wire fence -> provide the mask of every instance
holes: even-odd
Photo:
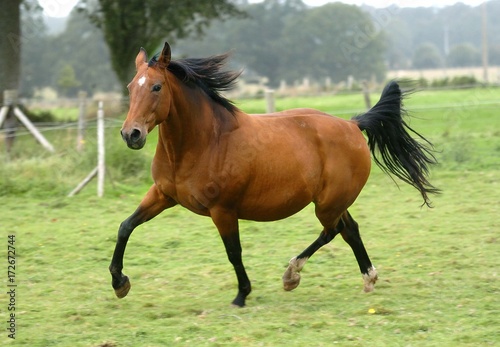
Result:
[[[47,133],[56,131],[67,130],[78,130],[78,122],[39,122],[35,123],[38,130],[42,133]],[[122,120],[110,118],[105,118],[105,128],[121,128]],[[28,136],[32,136],[30,132],[22,127],[20,123],[16,129],[15,136],[18,137]],[[86,131],[97,129],[97,117],[92,119],[86,119]],[[6,129],[0,129],[0,135],[6,134],[12,130]],[[23,131],[18,129],[23,128]]]
[[[459,109],[477,107],[497,107],[500,102],[498,99],[486,100],[478,100],[471,98],[460,102],[448,103],[418,104],[413,104],[410,109],[414,111],[436,109],[450,110],[451,109]],[[35,123],[38,130],[42,133],[47,133],[64,130],[74,130],[78,129],[79,123],[78,121],[56,121],[54,122],[39,122]],[[119,116],[111,117],[107,116],[104,120],[105,128],[109,129],[113,128],[120,129],[123,122],[123,116],[117,117]],[[349,109],[330,109],[324,111],[333,115],[353,115],[365,111],[365,109],[360,107],[361,108]],[[97,115],[85,118],[85,129],[89,132],[95,130],[97,127]],[[20,124],[16,126],[15,136],[18,137],[31,136],[31,133]],[[5,136],[13,130],[2,128],[0,128],[0,136]]]
[[[458,103],[450,103],[434,104],[430,105],[426,104],[419,104],[410,106],[412,111],[429,110],[437,110],[441,109],[445,110],[456,109],[467,109],[481,107],[496,107],[500,106],[500,100],[478,101],[466,101]],[[35,124],[40,133],[47,133],[64,130],[78,130],[78,121],[73,122],[39,122]],[[327,112],[333,115],[351,115],[366,111],[362,108],[358,108],[354,109],[337,109],[327,110]],[[104,127],[107,129],[117,129],[121,128],[124,119],[110,118],[104,118]],[[86,120],[86,132],[94,131],[97,127],[97,117],[93,117]],[[15,133],[15,137],[32,136],[30,132],[19,123]],[[13,130],[2,128],[0,131],[0,136],[4,136]]]
[[[97,101],[81,97],[77,99],[63,99],[58,103],[52,102],[51,107],[62,105],[66,107],[70,106],[73,110],[80,111],[80,118],[84,118],[84,126],[83,133],[86,138],[79,138],[78,129],[82,127],[82,120],[39,122],[35,123],[38,131],[53,141],[60,141],[61,132],[66,132],[65,138],[59,143],[55,143],[56,150],[66,150],[74,146],[75,150],[80,151],[78,143],[90,143],[96,140],[97,118]],[[497,93],[493,93],[487,88],[468,88],[467,97],[451,102],[443,102],[438,99],[432,103],[412,103],[410,111],[415,112],[429,110],[441,110],[445,113],[465,114],[467,109],[475,107],[498,107],[500,103],[497,97]],[[128,98],[118,97],[111,99],[107,98],[104,102],[104,128],[108,130],[115,129],[117,134],[124,120],[125,106],[128,102]],[[17,142],[22,142],[24,138],[31,137],[31,132],[18,121],[15,128],[0,128],[0,147],[5,139],[11,137]],[[360,108],[342,108],[322,109],[327,113],[338,116],[348,116],[358,114],[366,111],[361,102],[363,93],[356,92],[360,97]],[[279,107],[281,102],[279,98],[271,102]],[[35,105],[35,102],[22,101],[28,105]],[[455,90],[458,88],[447,88],[446,90]],[[79,113],[73,112],[74,117]],[[338,96],[331,95],[331,99]]]

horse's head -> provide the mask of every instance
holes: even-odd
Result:
[[[130,149],[141,149],[145,144],[147,134],[158,124],[166,120],[168,114],[170,109],[170,87],[167,80],[166,69],[170,62],[171,58],[171,50],[169,45],[166,41],[164,48],[158,58],[154,58],[148,64],[146,52],[142,47],[135,60],[136,68],[136,74],[127,87],[129,90],[130,102],[128,114],[121,130],[122,137]]]

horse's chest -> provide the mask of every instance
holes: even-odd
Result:
[[[208,215],[211,208],[217,205],[229,203],[235,203],[245,181],[238,172],[227,167],[217,170],[193,170],[189,176],[181,178],[177,177],[175,184],[176,201],[181,205],[197,214]]]
[[[209,215],[209,210],[214,206],[227,203],[236,203],[235,199],[239,196],[249,178],[242,171],[245,166],[240,163],[233,160],[225,160],[220,157],[214,158],[214,154],[208,154],[198,160],[188,160],[175,168],[169,167],[167,169],[165,164],[160,162],[158,166],[153,167],[153,177],[156,183],[164,194],[171,197],[179,204],[195,213],[202,215]],[[154,170],[162,165],[163,170]]]
[[[208,183],[200,185],[199,182],[189,182],[189,181],[176,185],[175,200],[183,207],[199,215],[209,215],[209,210],[214,201],[220,193],[217,187]]]

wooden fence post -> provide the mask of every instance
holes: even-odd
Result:
[[[265,91],[266,109],[267,113],[271,113],[275,112],[274,94],[274,90],[270,89],[268,89]]]
[[[104,116],[103,103],[101,100],[98,105],[97,122],[97,138],[98,152],[98,156],[97,187],[97,193],[98,197],[102,197],[104,194],[105,170],[105,139]]]
[[[363,88],[363,92],[365,104],[368,111],[371,107],[371,104],[369,87],[368,83],[365,79],[362,83]]]
[[[4,104],[0,109],[0,128],[4,122],[7,118],[10,109],[14,107],[16,102],[17,102],[17,91],[15,90],[7,90],[3,91],[4,100]]]
[[[77,141],[76,148],[78,152],[81,152],[83,148],[84,144],[84,140],[86,125],[86,110],[87,94],[85,91],[81,91],[78,93],[79,105],[79,111],[78,128]]]
[[[105,170],[105,138],[104,119],[103,102],[99,101],[98,105],[97,120],[97,136],[98,158],[98,163],[96,167],[91,171],[87,177],[74,188],[68,195],[69,198],[77,194],[97,175],[97,193],[98,197],[102,197],[104,194]]]

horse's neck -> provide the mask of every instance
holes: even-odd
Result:
[[[215,139],[219,135],[220,127],[214,109],[212,102],[204,93],[199,90],[190,88],[183,85],[174,85],[172,88],[172,103],[167,120],[160,124],[159,148],[164,151],[168,157],[170,162],[175,163],[184,160],[184,155],[188,152],[193,156],[200,155]]]

